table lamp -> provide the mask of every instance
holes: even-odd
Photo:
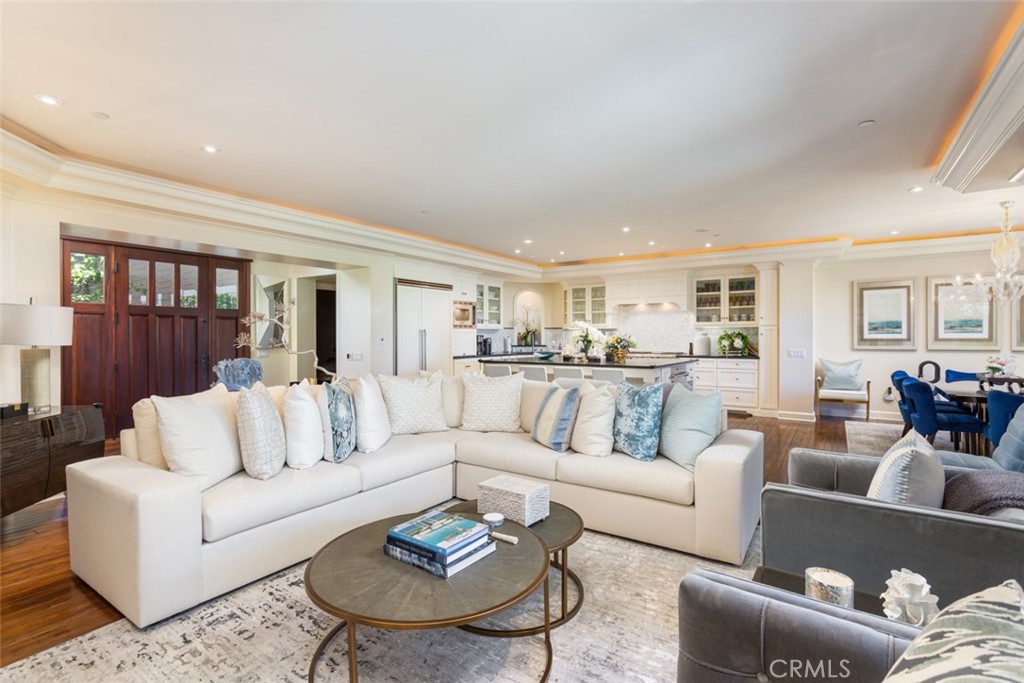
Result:
[[[73,320],[73,309],[69,307],[33,305],[30,298],[30,304],[0,304],[0,344],[32,347],[20,350],[21,388],[21,401],[28,404],[29,411],[35,413],[49,412],[50,408],[50,349],[41,347],[68,346],[72,344]]]

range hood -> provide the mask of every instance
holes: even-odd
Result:
[[[680,311],[688,309],[689,273],[676,271],[670,274],[639,279],[634,275],[631,279],[615,280],[606,279],[606,302],[611,312],[621,314],[646,310]]]

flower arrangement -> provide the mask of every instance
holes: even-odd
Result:
[[[718,337],[717,341],[719,350],[722,355],[740,354],[745,356],[749,354],[750,346],[749,338],[744,332],[737,331],[735,332],[724,332]]]
[[[607,338],[604,344],[606,351],[610,352],[615,363],[624,363],[628,358],[631,349],[636,348],[637,344],[629,335],[617,334]]]
[[[520,309],[522,312],[521,317],[518,317],[513,321],[517,332],[517,337],[520,345],[535,345],[539,331],[539,325],[535,317],[536,309],[531,306],[525,306]]]
[[[591,356],[591,350],[594,346],[600,348],[605,342],[605,336],[602,332],[587,321],[581,321],[575,322],[572,338],[573,344],[581,351],[584,356]]]
[[[999,356],[988,356],[986,360],[986,371],[991,375],[1003,375],[1007,370],[1008,360]]]

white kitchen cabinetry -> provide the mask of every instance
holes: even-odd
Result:
[[[695,316],[695,324],[699,327],[721,327],[723,323],[747,323],[750,327],[758,324],[757,290],[758,276],[750,274],[741,275],[713,276],[694,278],[693,293],[693,305]]]
[[[477,284],[475,278],[468,278],[460,276],[453,279],[453,300],[458,301],[474,301],[477,297]]]
[[[778,326],[761,326],[758,331],[759,377],[759,406],[761,410],[778,410],[779,380]]]
[[[756,409],[758,405],[758,360],[743,358],[703,358],[698,360],[694,374],[694,389],[698,391],[716,391],[722,394],[723,406],[733,408],[745,408]]]
[[[399,284],[396,288],[396,309],[395,324],[396,334],[395,357],[395,372],[399,375],[411,375],[419,371],[451,373],[452,365],[452,293],[449,289]]]
[[[456,357],[461,356],[474,356],[477,354],[476,343],[476,332],[472,329],[453,329],[452,334],[452,355]]]
[[[500,328],[502,319],[501,312],[501,286],[489,283],[477,283],[475,288],[476,292],[476,322],[478,327],[489,328]]]
[[[456,376],[460,376],[465,373],[479,373],[480,369],[480,365],[476,359],[459,359],[454,362],[454,373]]]
[[[588,321],[599,327],[606,326],[608,322],[607,291],[605,285],[581,285],[567,288],[564,292],[564,317],[567,327],[578,321]]]
[[[774,267],[766,268],[759,267],[757,303],[758,309],[758,325],[765,325],[778,326],[778,298],[779,276],[778,265]]]

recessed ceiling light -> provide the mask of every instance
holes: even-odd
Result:
[[[709,242],[704,244],[705,248],[709,248],[713,245]]]
[[[103,112],[95,111],[90,113],[91,117],[101,120],[106,120],[110,119],[110,115]]]
[[[203,151],[209,154],[214,154],[219,153],[220,149],[213,145],[203,145],[201,148]]]
[[[514,251],[515,254],[519,254],[521,253],[521,249],[516,248]]]
[[[63,100],[55,96],[46,94],[36,94],[34,97],[35,100],[46,105],[51,106],[59,106],[63,104]]]
[[[695,230],[696,233],[704,233],[709,232],[709,230],[705,228],[700,228]]]
[[[551,263],[554,263],[556,259],[552,258],[550,260]]]
[[[908,189],[908,192],[914,193],[918,193],[923,191],[924,188],[920,186],[915,186]]]
[[[900,231],[898,230],[893,230],[889,232],[892,235],[898,235]]]
[[[532,244],[534,240],[530,239],[524,239],[524,244]]]
[[[563,255],[566,253],[563,251],[559,251],[559,255]]]
[[[876,121],[872,119],[866,119],[861,121],[856,125],[859,127],[870,127],[875,125]]]
[[[648,246],[653,246],[655,245],[655,241],[649,241],[648,244]]]
[[[625,253],[623,252],[619,252],[619,254],[617,254],[621,257],[625,255]]]
[[[622,232],[626,233],[630,232],[630,227],[627,226],[623,226],[622,228]]]

